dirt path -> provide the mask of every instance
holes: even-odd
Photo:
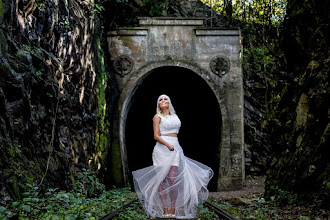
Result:
[[[262,198],[264,193],[264,187],[265,177],[247,177],[242,190],[232,191],[210,192],[209,198],[228,202],[230,204],[235,206],[232,207],[248,207],[248,205],[253,204],[252,198]],[[311,219],[326,220],[330,220],[330,210],[315,209],[308,207],[301,206],[294,204],[290,205],[281,206],[277,207],[267,206],[267,209],[274,211],[275,210],[278,214],[279,219]],[[264,212],[265,216],[271,213]]]

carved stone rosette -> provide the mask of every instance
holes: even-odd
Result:
[[[134,63],[132,59],[129,57],[125,55],[122,55],[114,59],[113,65],[115,72],[121,76],[122,77],[123,77],[131,72],[133,68]]]
[[[215,56],[210,62],[210,68],[212,71],[212,72],[221,77],[222,76],[228,73],[230,68],[230,61],[226,57],[220,56]]]

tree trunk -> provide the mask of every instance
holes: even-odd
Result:
[[[226,15],[229,23],[233,22],[232,21],[232,0],[224,0],[225,8]]]

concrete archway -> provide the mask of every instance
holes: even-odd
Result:
[[[215,174],[210,183],[210,190],[217,191],[219,186],[218,182],[219,178],[221,146],[223,137],[222,115],[220,111],[227,111],[221,108],[220,102],[223,98],[217,91],[216,83],[209,77],[207,72],[194,64],[181,61],[159,61],[145,66],[139,70],[135,76],[130,78],[119,99],[120,119],[120,139],[121,153],[124,166],[124,173],[126,173],[126,181],[132,183],[131,172],[137,169],[152,165],[151,154],[154,144],[152,129],[152,118],[155,113],[156,100],[160,94],[166,93],[172,97],[177,112],[183,123],[179,139],[182,146],[187,145],[190,149],[184,149],[186,155],[209,166],[213,169]],[[189,112],[190,106],[198,109],[204,118],[200,118],[192,120],[189,118],[194,115]],[[191,106],[185,103],[185,96],[190,102],[194,97],[186,97],[190,94],[197,97],[200,104]],[[141,126],[141,130],[136,130],[137,136],[132,135],[132,131],[127,127],[133,124],[136,124],[135,128]],[[136,148],[148,148],[142,150],[143,154],[138,153],[141,151],[134,149],[134,141],[138,142]],[[142,111],[134,108],[143,108],[143,116],[136,117]],[[203,145],[203,150],[200,152],[197,145]],[[140,157],[144,158],[136,163],[137,159],[133,156]],[[147,94],[152,91],[149,88],[155,89],[154,94]],[[229,128],[225,129],[225,133],[230,133]],[[141,93],[145,100],[140,100]],[[164,85],[159,80],[164,80]],[[194,126],[194,120],[196,120],[196,125]],[[153,88],[150,84],[154,84]]]
[[[209,185],[210,191],[217,191],[217,183],[220,160],[221,127],[222,127],[219,104],[213,92],[207,83],[197,74],[186,68],[169,66],[165,66],[154,69],[147,73],[145,77],[141,78],[137,84],[138,88],[134,90],[134,93],[129,101],[130,107],[126,110],[127,114],[125,126],[122,133],[126,152],[127,158],[128,180],[132,185],[131,171],[152,165],[151,155],[155,142],[153,139],[152,122],[152,118],[155,113],[156,101],[159,95],[165,93],[170,96],[178,114],[182,122],[182,126],[179,136],[179,141],[184,149],[185,155],[209,166],[213,169],[215,174]],[[189,83],[186,82],[189,78]]]

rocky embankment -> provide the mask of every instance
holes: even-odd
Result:
[[[106,87],[99,77],[104,77],[104,66],[101,72],[103,53],[101,48],[102,40],[101,26],[96,5],[90,4],[84,1],[54,1],[50,0],[40,1],[19,1],[0,0],[0,7],[0,148],[1,156],[0,165],[1,187],[2,195],[8,194],[13,197],[19,198],[27,183],[34,184],[39,184],[43,183],[42,187],[57,187],[66,188],[72,184],[72,175],[88,164],[98,166],[102,161],[102,156],[105,150],[100,150],[95,144],[100,138],[105,139],[107,134],[102,133],[107,126],[106,124],[99,125],[104,122],[103,104],[104,94]]]

